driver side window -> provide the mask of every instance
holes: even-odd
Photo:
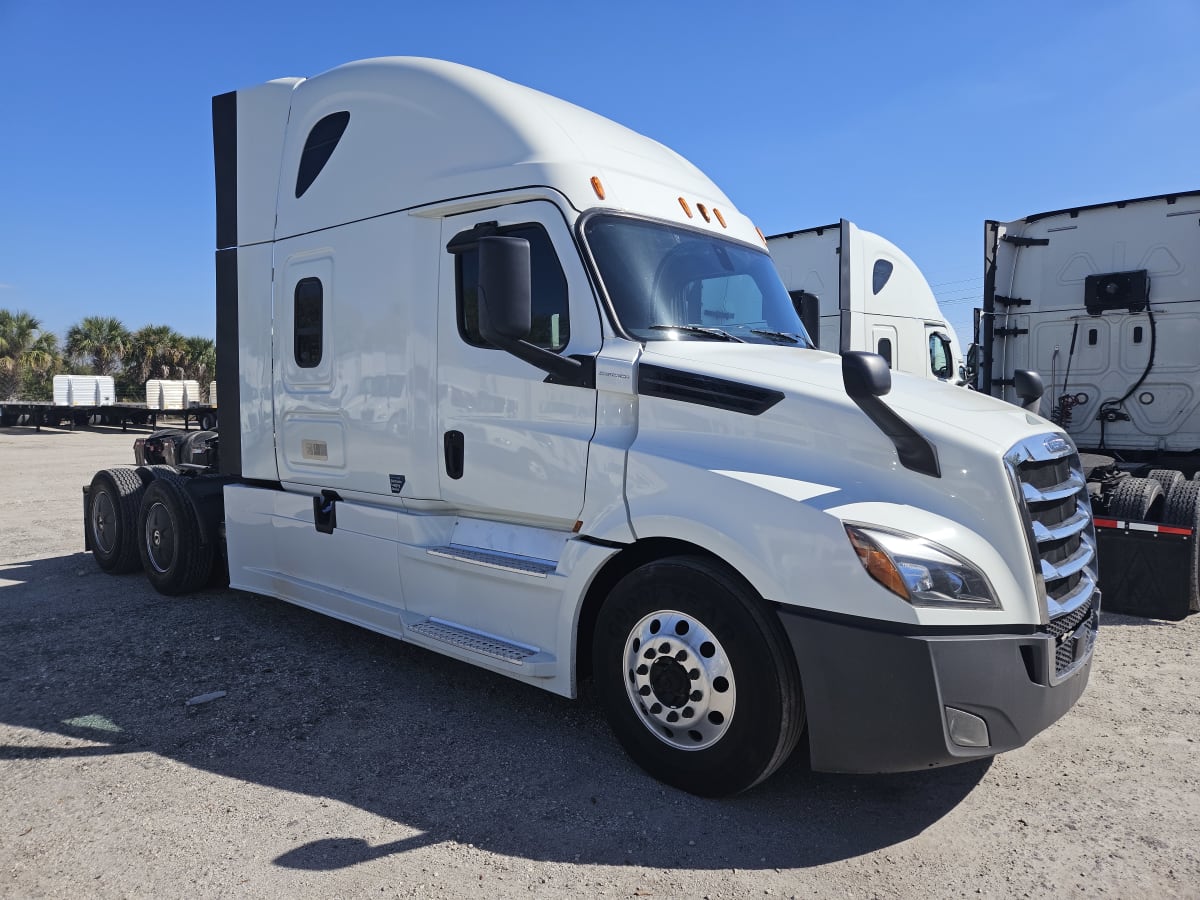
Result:
[[[557,352],[566,347],[570,340],[569,301],[566,277],[547,231],[540,225],[531,223],[505,227],[495,232],[502,235],[527,239],[530,246],[530,267],[532,300],[530,342],[544,349]],[[478,248],[472,247],[457,254],[455,259],[458,332],[466,342],[476,347],[491,347],[478,330]]]
[[[932,332],[929,337],[929,350],[931,373],[939,379],[949,379],[953,372],[953,361],[949,338],[939,332]]]

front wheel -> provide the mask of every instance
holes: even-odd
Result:
[[[680,556],[654,562],[633,571],[618,583],[600,611],[593,643],[593,669],[598,697],[621,745],[642,768],[664,782],[701,796],[720,796],[740,792],[764,780],[788,758],[799,738],[805,718],[796,664],[779,623],[760,598],[724,568],[704,558]]]

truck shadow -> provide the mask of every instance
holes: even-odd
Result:
[[[281,602],[217,588],[183,599],[160,598],[139,575],[112,578],[99,572],[88,555],[83,553],[0,566],[0,723],[20,728],[9,746],[0,746],[0,761],[150,752],[229,778],[353,805],[419,832],[416,836],[373,846],[353,834],[300,845],[266,863],[302,870],[331,871],[426,845],[452,841],[495,853],[534,860],[701,869],[805,867],[850,858],[904,841],[928,828],[962,801],[987,773],[988,761],[909,775],[861,777],[814,775],[799,758],[750,793],[720,801],[700,799],[661,785],[628,762],[591,699],[576,703]],[[192,706],[187,700],[222,690],[225,696]]]

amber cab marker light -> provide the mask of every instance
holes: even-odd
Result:
[[[723,228],[727,228],[727,224],[724,218],[719,209],[715,208],[712,211],[714,215],[720,224]]]
[[[683,197],[679,197],[678,199],[681,206],[683,210],[689,219],[693,218],[693,214],[688,203]]]
[[[697,208],[705,222],[707,223],[711,221],[708,211],[704,204],[698,202]]]
[[[598,199],[604,200],[606,196],[604,188],[601,181],[597,176],[593,176],[590,180],[591,185]]]
[[[761,229],[756,227],[756,231],[760,239],[764,246],[767,246],[767,241]]]

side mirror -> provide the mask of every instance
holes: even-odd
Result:
[[[530,247],[528,239],[502,236],[480,237],[478,244],[479,257],[478,296],[479,330],[483,338],[493,345],[501,347],[510,342],[527,338],[531,328],[531,284]]]
[[[967,384],[973,387],[978,387],[978,377],[979,345],[973,342],[968,349],[965,362],[960,371],[963,379]]]
[[[842,373],[844,386],[847,394],[854,400],[866,397],[880,397],[890,392],[892,383],[890,369],[885,359],[880,355],[865,351],[848,351],[842,354]]]
[[[895,446],[900,463],[910,470],[934,477],[940,477],[940,466],[936,448],[932,443],[879,398],[889,392],[892,386],[891,371],[885,359],[877,354],[864,351],[848,351],[842,354],[842,375],[846,392],[854,402]]]
[[[1013,384],[1017,396],[1021,399],[1023,408],[1031,412],[1036,412],[1041,398],[1045,390],[1043,380],[1038,372],[1031,370],[1015,370]]]

